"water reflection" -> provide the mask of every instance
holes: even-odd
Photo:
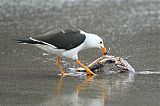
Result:
[[[55,101],[58,104],[65,105],[62,103],[66,103],[71,105],[69,106],[80,105],[95,106],[100,105],[100,106],[110,103],[107,101],[112,100],[112,96],[114,99],[114,95],[117,95],[117,93],[124,93],[128,91],[129,91],[130,88],[132,83],[134,82],[134,74],[132,73],[123,74],[125,73],[121,74],[117,74],[99,75],[95,77],[93,76],[87,76],[82,78],[82,77],[77,79],[77,77],[72,78],[69,76],[65,77],[61,77],[58,81],[57,85],[56,86],[56,97],[54,96],[52,97],[48,100],[43,103],[44,104],[55,105]],[[74,78],[76,81],[77,82],[71,81],[70,82],[70,84],[68,84],[69,81],[66,80],[73,80]],[[71,90],[66,90],[69,89]]]
[[[78,95],[81,91],[85,90],[86,87],[92,83],[93,79],[95,76],[86,76],[86,79],[81,83],[77,84],[77,93]]]

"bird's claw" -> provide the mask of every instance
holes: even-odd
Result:
[[[64,72],[60,74],[62,77],[69,76],[70,74],[71,73],[66,73]]]

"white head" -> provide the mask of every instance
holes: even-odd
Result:
[[[105,56],[107,54],[107,50],[104,46],[103,40],[97,35],[89,33],[83,32],[82,33],[86,35],[85,43],[85,47],[86,49],[93,48],[97,48],[101,49],[102,52]]]

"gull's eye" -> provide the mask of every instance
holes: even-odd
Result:
[[[100,44],[102,44],[102,41],[100,41]]]

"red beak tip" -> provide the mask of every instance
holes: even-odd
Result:
[[[107,55],[107,51],[106,53],[103,54],[106,55]]]

